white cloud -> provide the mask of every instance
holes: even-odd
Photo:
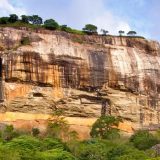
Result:
[[[111,34],[118,34],[116,33],[120,30],[128,31],[130,30],[130,26],[124,18],[117,15],[116,15],[109,10],[105,4],[104,6],[104,1],[107,2],[104,0],[72,0],[70,5],[65,15],[67,15],[63,19],[66,24],[70,24],[73,27],[79,28],[80,29],[86,24],[90,23],[98,26],[99,30],[103,28],[104,29],[108,30]]]
[[[0,0],[0,16],[8,16],[8,14],[13,14],[14,13],[20,16],[21,15],[26,14],[26,10],[22,7],[13,6],[9,1],[10,0]]]

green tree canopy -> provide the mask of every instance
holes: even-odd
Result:
[[[33,16],[29,16],[29,21],[33,24],[39,25],[43,23],[43,22],[42,18],[37,15],[31,15]]]
[[[83,31],[84,31],[90,34],[97,33],[97,26],[90,24],[86,24],[84,28],[83,27]]]
[[[49,19],[44,22],[44,27],[48,29],[54,30],[59,28],[59,24],[54,20],[53,19]]]
[[[15,14],[11,14],[8,20],[10,23],[16,23],[14,22],[18,21],[18,16]]]
[[[135,36],[137,33],[134,31],[130,31],[126,34],[130,36]]]
[[[9,17],[1,17],[0,20],[0,24],[7,24],[9,21]]]
[[[21,21],[24,23],[29,23],[29,16],[23,15],[21,15]]]

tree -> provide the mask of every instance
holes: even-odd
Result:
[[[43,22],[42,18],[37,15],[32,15],[34,16],[30,16],[28,17],[30,22],[33,24],[39,25],[43,23]]]
[[[14,23],[18,21],[18,16],[15,14],[11,14],[8,20],[10,23]]]
[[[120,37],[121,36],[122,36],[125,32],[121,30],[119,32]]]
[[[110,32],[109,31],[102,29],[101,28],[102,35],[106,35]]]
[[[95,138],[97,137],[103,139],[111,139],[116,138],[120,136],[119,133],[119,129],[117,128],[119,124],[119,123],[121,120],[122,119],[111,116],[101,116],[93,125],[90,133],[91,137]]]
[[[24,23],[29,23],[29,17],[25,15],[21,15],[21,21]]]
[[[9,17],[1,17],[0,20],[0,24],[7,24],[9,21]]]
[[[53,19],[49,19],[44,22],[44,27],[48,29],[54,30],[59,28],[59,24],[54,20]]]
[[[61,25],[61,27],[60,27],[62,31],[67,31],[67,27],[68,29],[67,25]]]
[[[159,143],[159,140],[157,138],[147,131],[140,130],[138,131],[133,135],[130,137],[130,142],[132,142],[135,147],[141,150],[145,150],[150,148],[155,145]]]
[[[63,118],[63,111],[59,109],[53,113],[53,115],[52,119],[49,119],[48,127],[47,130],[47,134],[48,132],[49,136],[55,137],[53,138],[60,138],[64,140],[68,140],[69,130],[69,125],[67,121],[66,121],[64,116]]]
[[[135,36],[137,33],[134,31],[130,31],[126,34],[129,36]]]
[[[83,31],[84,31],[89,34],[96,34],[97,32],[97,26],[90,24],[86,24],[84,28],[83,27]]]

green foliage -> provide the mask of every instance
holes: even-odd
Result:
[[[21,45],[30,45],[31,42],[30,41],[29,37],[22,37],[21,41]]]
[[[93,34],[97,33],[97,26],[90,24],[86,24],[84,28],[83,27],[83,31],[84,31],[89,34]]]
[[[109,151],[107,156],[109,160],[144,160],[148,158],[148,156],[144,153],[146,152],[140,151],[137,149],[135,149],[135,148],[128,145],[120,145],[116,147],[115,147],[110,151]]]
[[[31,15],[33,16],[29,16],[28,18],[31,23],[35,25],[41,25],[43,22],[42,18],[37,15]]]
[[[45,151],[46,150],[57,149],[55,148],[61,149],[65,149],[65,145],[58,139],[48,138],[50,137],[43,139],[42,143],[43,141],[43,145],[41,146],[41,150]]]
[[[118,118],[111,116],[101,116],[93,125],[90,133],[91,137],[95,138],[98,137],[96,138],[109,139],[114,139],[120,137],[119,130],[119,129],[115,127],[118,127],[119,123],[121,120]]]
[[[0,24],[5,24],[9,23],[9,17],[1,17],[0,20]]]
[[[26,160],[30,159],[31,160],[32,160],[36,152],[36,151],[40,150],[42,143],[43,142],[41,142],[37,139],[33,137],[29,136],[21,136],[17,138],[16,138],[9,142],[4,145],[10,149],[14,148],[14,150],[18,151],[21,158],[21,159]]]
[[[19,153],[17,151],[16,152],[14,148],[10,149],[4,146],[3,147],[1,143],[0,146],[0,160],[21,160]]]
[[[32,135],[35,137],[39,135],[40,134],[40,130],[37,128],[32,128]]]
[[[130,31],[126,34],[130,36],[135,36],[137,33],[134,31]]]
[[[155,158],[147,159],[148,160],[160,160],[160,157]]]
[[[35,159],[40,160],[76,160],[76,159],[73,155],[68,152],[61,149],[51,149],[53,150],[49,150],[42,152],[37,152],[35,156]]]
[[[77,143],[76,141],[74,146],[73,143],[70,147],[71,152],[80,160],[106,160],[108,151],[109,151],[114,147],[116,146],[110,141],[105,141],[93,139],[92,139],[90,140],[89,140]]]
[[[18,16],[15,14],[11,14],[8,20],[10,23],[14,23],[18,21]]]
[[[150,148],[156,144],[160,143],[159,142],[159,140],[153,135],[147,131],[145,131],[139,130],[141,131],[137,131],[134,135],[131,136],[130,141],[131,142],[132,142],[135,147],[141,150],[145,150]]]
[[[54,20],[53,19],[49,19],[44,22],[44,26],[46,29],[55,30],[59,28],[59,24]]]
[[[29,23],[29,16],[23,15],[21,15],[21,21],[24,23]]]
[[[68,32],[66,33],[71,33],[75,34],[84,35],[85,33],[79,30],[73,29],[69,27],[66,25],[62,25],[61,27],[60,25],[60,30],[63,31]]]
[[[6,125],[4,129],[0,131],[2,132],[1,133],[0,136],[1,134],[1,139],[4,141],[8,141],[17,136],[18,136],[18,134],[14,129],[12,125]]]

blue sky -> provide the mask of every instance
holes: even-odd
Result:
[[[83,28],[85,24],[90,23],[97,25],[99,29],[103,28],[107,30],[112,34],[116,34],[120,30],[125,30],[126,32],[130,30],[135,30],[138,34],[146,37],[150,39],[160,40],[160,0],[0,0],[0,16],[6,16],[12,13],[15,13],[19,15],[26,14],[28,15],[37,14],[45,19],[49,18],[53,18],[61,24],[66,24],[71,27],[79,29]]]

